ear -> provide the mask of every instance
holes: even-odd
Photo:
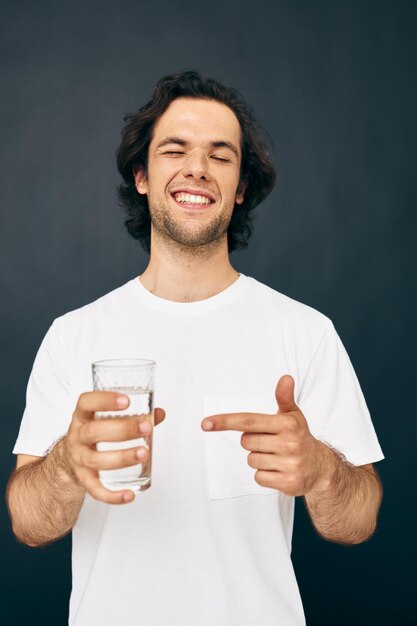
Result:
[[[141,167],[137,166],[133,171],[136,189],[138,193],[143,195],[148,193],[148,187],[147,180],[145,170]]]
[[[245,181],[241,180],[239,183],[236,193],[235,199],[235,203],[239,205],[243,203],[244,199],[244,194],[246,190],[247,184]]]

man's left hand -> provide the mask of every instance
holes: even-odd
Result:
[[[279,411],[273,415],[253,413],[240,413],[220,414],[207,417],[202,422],[203,431],[237,430],[242,432],[241,444],[244,449],[249,451],[248,464],[256,470],[255,481],[262,486],[279,490],[285,494],[293,496],[305,495],[314,489],[325,489],[329,481],[328,459],[330,450],[327,446],[314,438],[310,432],[306,419],[294,400],[294,379],[286,374],[278,382],[275,393]]]

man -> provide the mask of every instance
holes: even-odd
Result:
[[[250,212],[272,189],[276,175],[252,117],[237,93],[192,71],[161,78],[149,103],[127,121],[118,155],[118,166],[124,181],[119,194],[128,211],[127,229],[151,254],[145,273],[96,301],[55,320],[41,345],[29,380],[27,404],[16,446],[17,468],[8,485],[8,504],[16,538],[32,546],[46,544],[73,530],[73,587],[70,606],[71,626],[117,625],[168,626],[278,624],[289,626],[304,624],[303,611],[290,557],[294,496],[304,496],[314,527],[325,539],[351,545],[367,540],[374,532],[382,491],[372,463],[383,458],[360,388],[346,353],[329,319],[234,270],[228,252],[245,246],[251,231]],[[90,392],[92,361],[133,356],[151,358],[157,362],[156,399],[155,424],[166,421],[156,430],[152,488],[136,497],[129,490],[109,491],[98,481],[98,470],[134,465],[145,448],[108,452],[96,451],[97,442],[136,439],[138,428],[125,418],[94,421],[94,412],[126,407],[127,398],[113,392]]]

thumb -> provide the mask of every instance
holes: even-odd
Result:
[[[154,413],[154,422],[155,426],[162,422],[165,418],[165,413],[164,409],[160,408],[155,408]]]
[[[294,379],[289,375],[283,375],[279,380],[276,389],[276,396],[279,412],[282,413],[298,410],[294,397]]]

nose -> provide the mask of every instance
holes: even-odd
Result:
[[[206,181],[210,181],[209,164],[208,159],[203,151],[192,151],[189,155],[185,163],[184,162],[183,173],[184,177],[191,178],[202,179]]]

